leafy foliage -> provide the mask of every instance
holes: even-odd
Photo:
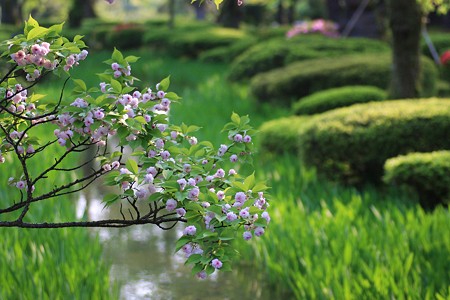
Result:
[[[383,178],[386,183],[400,185],[405,184],[418,192],[422,205],[427,208],[432,208],[441,203],[447,203],[450,199],[450,168],[450,151],[444,151],[425,153],[413,153],[388,159],[384,166],[385,174]]]
[[[252,269],[267,285],[267,289],[275,291],[278,298],[291,299],[367,299],[399,298],[422,299],[447,299],[450,295],[448,287],[450,279],[448,254],[450,250],[450,237],[447,233],[450,229],[450,214],[447,208],[439,207],[432,212],[426,212],[415,202],[415,198],[390,188],[380,191],[366,186],[362,189],[344,187],[319,179],[313,171],[304,167],[295,156],[281,156],[261,163],[266,178],[270,178],[269,184],[273,187],[272,196],[279,201],[271,209],[272,219],[269,232],[251,248],[242,243],[240,250],[244,260],[256,259]]]
[[[363,103],[373,101],[379,101],[387,99],[387,93],[383,90],[379,88],[370,86],[346,86],[339,88],[335,88],[317,92],[302,98],[293,104],[293,110],[295,114],[302,115],[307,115],[320,113],[337,108],[348,106],[359,103]]]
[[[333,110],[316,116],[308,122],[307,127],[299,133],[301,155],[304,163],[315,166],[319,172],[329,178],[352,184],[370,181],[380,181],[383,171],[384,162],[389,158],[412,152],[425,152],[444,149],[450,149],[450,142],[448,138],[448,131],[450,127],[450,101],[446,99],[424,99],[420,100],[403,100],[376,102],[354,105],[350,107]]]
[[[318,35],[312,35],[310,36],[304,36],[287,39],[284,37],[275,38],[260,42],[238,56],[233,62],[230,68],[229,78],[234,81],[249,79],[257,74],[286,66],[294,62],[320,58],[337,57],[344,55],[363,53],[381,53],[389,51],[389,47],[384,43],[368,39],[358,38],[354,38],[338,39],[325,37]]]
[[[305,96],[315,92],[331,88],[352,85],[370,85],[384,89],[388,88],[391,71],[391,57],[387,54],[370,54],[365,55],[351,55],[339,57],[338,59],[330,58],[316,59],[293,63],[288,66],[264,73],[259,74],[252,78],[251,85],[252,93],[260,100],[280,103],[289,104],[293,98],[297,98]],[[430,59],[423,57],[422,62],[421,88],[422,96],[426,98],[435,94],[435,82],[438,76],[436,68]]]

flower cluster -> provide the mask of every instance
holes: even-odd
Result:
[[[337,24],[333,23],[333,22],[321,19],[316,19],[316,20],[300,22],[294,25],[294,27],[289,30],[286,34],[286,38],[291,38],[298,35],[315,33],[319,33],[323,35],[331,37],[335,37],[339,36],[338,28]]]
[[[34,81],[42,75],[42,69],[53,70],[61,63],[61,57],[54,53],[50,48],[51,44],[47,42],[43,42],[39,43],[36,43],[28,47],[21,49],[10,55],[12,59],[18,66],[29,67],[23,69],[27,72],[26,77],[27,81]],[[72,54],[66,57],[65,60],[64,70],[67,71],[74,66],[78,65],[78,62],[85,59],[88,54],[87,50],[83,50],[78,54]]]
[[[44,95],[29,94],[29,87],[39,83],[41,72],[46,69],[47,59],[52,66],[45,71],[55,73],[68,72],[88,55],[80,36],[71,41],[59,36],[60,27],[43,28],[30,17],[25,29],[27,35],[19,35],[8,43],[9,54],[18,71],[24,70],[28,80],[36,80],[27,88],[17,82],[15,73],[1,82],[0,91],[4,97],[0,102],[0,162],[4,162],[6,153],[13,152],[19,160],[23,168],[23,174],[8,181],[32,202],[35,185],[39,189],[38,181],[47,177],[47,173],[80,169],[84,164],[71,168],[61,168],[60,163],[72,153],[86,151],[89,146],[96,146],[97,152],[94,157],[100,164],[92,174],[56,188],[51,192],[38,191],[50,198],[76,185],[103,176],[105,185],[115,186],[117,193],[104,196],[105,205],[117,202],[130,204],[135,210],[131,217],[140,224],[151,223],[161,226],[163,222],[185,222],[186,226],[175,248],[184,252],[188,263],[193,265],[193,272],[201,279],[217,270],[230,270],[234,251],[230,242],[237,237],[246,240],[263,235],[270,221],[266,191],[268,187],[252,174],[247,174],[239,168],[241,163],[250,163],[253,150],[252,136],[255,132],[249,124],[249,117],[232,113],[230,122],[224,126],[225,142],[216,147],[210,141],[200,141],[193,135],[200,127],[185,124],[177,125],[171,123],[168,116],[172,105],[181,99],[176,93],[169,92],[170,78],[165,78],[154,86],[140,87],[134,86],[136,79],[132,76],[131,65],[139,59],[133,56],[124,57],[116,48],[111,58],[105,62],[108,66],[104,73],[99,74],[100,81],[90,88],[82,79],[72,79],[72,93],[55,103],[41,101]],[[33,156],[51,152],[53,146],[64,154],[34,179],[26,170],[27,160]],[[48,132],[54,132],[41,141],[34,136],[32,129],[37,126]],[[136,203],[145,203],[151,212],[141,212]]]

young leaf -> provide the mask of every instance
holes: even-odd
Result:
[[[118,50],[116,49],[118,48],[114,48],[113,54],[112,55],[112,59],[118,63],[120,64],[122,63],[124,59],[122,53]]]
[[[232,122],[237,125],[241,124],[240,123],[240,116],[237,114],[233,112],[231,118]]]
[[[81,91],[86,91],[87,89],[86,83],[83,80],[79,79],[73,79],[73,83],[74,82],[76,86],[80,87],[83,90]]]
[[[249,190],[252,189],[255,184],[255,176],[253,172],[252,174],[245,179],[244,184],[245,190]]]
[[[27,36],[27,40],[30,40],[35,39],[41,37],[47,33],[48,33],[48,29],[43,27],[35,27],[28,32]]]
[[[131,56],[128,56],[124,59],[129,63],[133,63],[139,60],[139,57],[130,55]]]
[[[120,94],[122,91],[122,86],[119,81],[115,80],[116,79],[111,79],[111,85],[114,91],[115,92]]]
[[[170,82],[170,76],[169,76],[165,78],[160,82],[159,87],[159,89],[165,91],[169,88]]]
[[[126,167],[134,174],[137,174],[139,170],[138,171],[138,166],[135,160],[131,159],[128,159],[126,163]]]
[[[191,241],[191,238],[187,236],[182,236],[181,239],[180,237],[176,243],[175,248],[175,252],[179,251],[182,247]]]

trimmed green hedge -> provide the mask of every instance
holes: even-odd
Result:
[[[387,44],[375,40],[360,38],[347,38],[338,39],[326,37],[319,35],[305,35],[287,39],[285,37],[275,38],[260,43],[250,48],[235,59],[230,68],[229,79],[237,81],[249,78],[257,74],[269,71],[287,65],[292,62],[310,59],[332,57],[338,57],[342,55],[361,53],[375,53],[388,52],[389,48]]]
[[[216,27],[207,23],[199,23],[173,29],[165,28],[160,28],[157,30],[150,30],[144,35],[143,40],[145,45],[152,48],[161,50],[174,56],[179,56],[196,57],[204,51],[219,47],[227,46],[239,41],[247,39],[248,35],[243,31],[235,29]]]
[[[335,88],[317,92],[302,98],[293,104],[293,110],[296,115],[308,115],[320,113],[336,108],[348,106],[359,103],[363,103],[373,101],[387,100],[387,93],[383,90],[379,88],[371,86],[344,86],[346,87]]]
[[[245,32],[240,30],[228,28],[211,27],[210,29],[186,33],[170,41],[171,49],[171,53],[193,57],[197,57],[201,52],[207,50],[228,45],[248,38]]]
[[[251,91],[259,100],[286,104],[290,104],[293,98],[303,97],[315,92],[331,88],[352,85],[369,85],[378,87],[382,89],[387,89],[389,85],[392,66],[390,54],[367,54],[363,55],[352,55],[340,57],[339,59],[331,58],[318,59],[310,60],[294,63],[288,66],[257,75],[251,79]],[[422,66],[421,81],[421,97],[427,97],[434,96],[436,92],[436,84],[438,73],[433,61],[423,56],[421,59]]]
[[[388,159],[384,165],[385,174],[383,180],[389,184],[404,184],[416,190],[419,195],[421,206],[428,208],[433,208],[440,203],[448,203],[450,199],[450,151],[444,151],[425,153],[413,153]]]
[[[304,128],[310,117],[304,116],[299,117],[297,116],[293,116],[271,120],[263,123],[259,129],[260,146],[263,151],[275,153],[281,153],[285,152],[290,153],[297,154],[299,147],[298,140],[299,132]]]
[[[379,182],[382,176],[384,162],[389,158],[412,152],[427,152],[445,149],[450,149],[450,99],[414,99],[365,103],[337,109],[314,116],[299,133],[299,151],[304,162],[316,167],[320,173],[331,179],[352,184],[357,184],[368,181]]]
[[[253,45],[257,42],[257,38],[251,37],[236,42],[226,46],[214,48],[210,50],[205,51],[199,55],[199,59],[203,61],[210,62],[229,62]]]

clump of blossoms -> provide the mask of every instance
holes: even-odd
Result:
[[[321,19],[318,19],[310,21],[303,21],[296,24],[286,34],[286,38],[291,38],[298,35],[318,33],[330,37],[339,37],[338,26],[333,22]]]
[[[154,86],[136,86],[137,78],[133,77],[131,64],[139,59],[134,56],[124,57],[121,52],[115,49],[104,73],[99,74],[99,82],[90,87],[81,79],[71,79],[71,94],[64,93],[65,83],[59,98],[50,100],[44,95],[37,94],[34,87],[46,76],[51,79],[51,73],[64,77],[88,55],[80,36],[71,41],[60,36],[62,25],[43,28],[31,16],[25,27],[25,33],[5,42],[2,57],[9,60],[12,69],[0,80],[0,164],[11,159],[19,168],[18,176],[9,178],[8,183],[17,190],[20,199],[12,199],[10,205],[0,209],[0,215],[19,212],[19,217],[12,221],[0,221],[0,226],[44,228],[55,227],[122,227],[141,224],[154,224],[166,230],[181,222],[186,224],[183,234],[176,244],[176,250],[184,252],[188,264],[192,264],[194,273],[201,279],[217,270],[229,270],[235,253],[231,241],[237,238],[247,240],[263,235],[270,221],[266,191],[268,187],[252,174],[240,172],[241,163],[250,163],[253,150],[252,136],[254,132],[247,116],[231,115],[231,121],[224,126],[225,140],[218,147],[207,141],[201,141],[194,136],[199,127],[172,124],[168,118],[173,104],[180,101],[179,95],[169,91],[170,77],[165,78]],[[48,199],[61,197],[84,189],[98,178],[103,178],[104,184],[115,187],[116,192],[104,196],[105,206],[118,202],[122,218],[92,221],[29,223],[24,218],[33,205]],[[44,155],[55,156],[54,162],[39,171],[31,170],[30,165]],[[64,173],[79,170],[93,160],[99,162],[90,166],[88,174],[73,177],[63,176]],[[56,185],[50,190],[44,190],[41,184],[51,176],[67,180]],[[83,162],[77,154],[95,148],[94,154]],[[35,127],[50,134],[37,137]],[[26,74],[22,82],[19,74]],[[51,67],[46,67],[47,60],[51,63]],[[42,65],[34,61],[43,60]],[[23,58],[32,55],[32,59]]]

